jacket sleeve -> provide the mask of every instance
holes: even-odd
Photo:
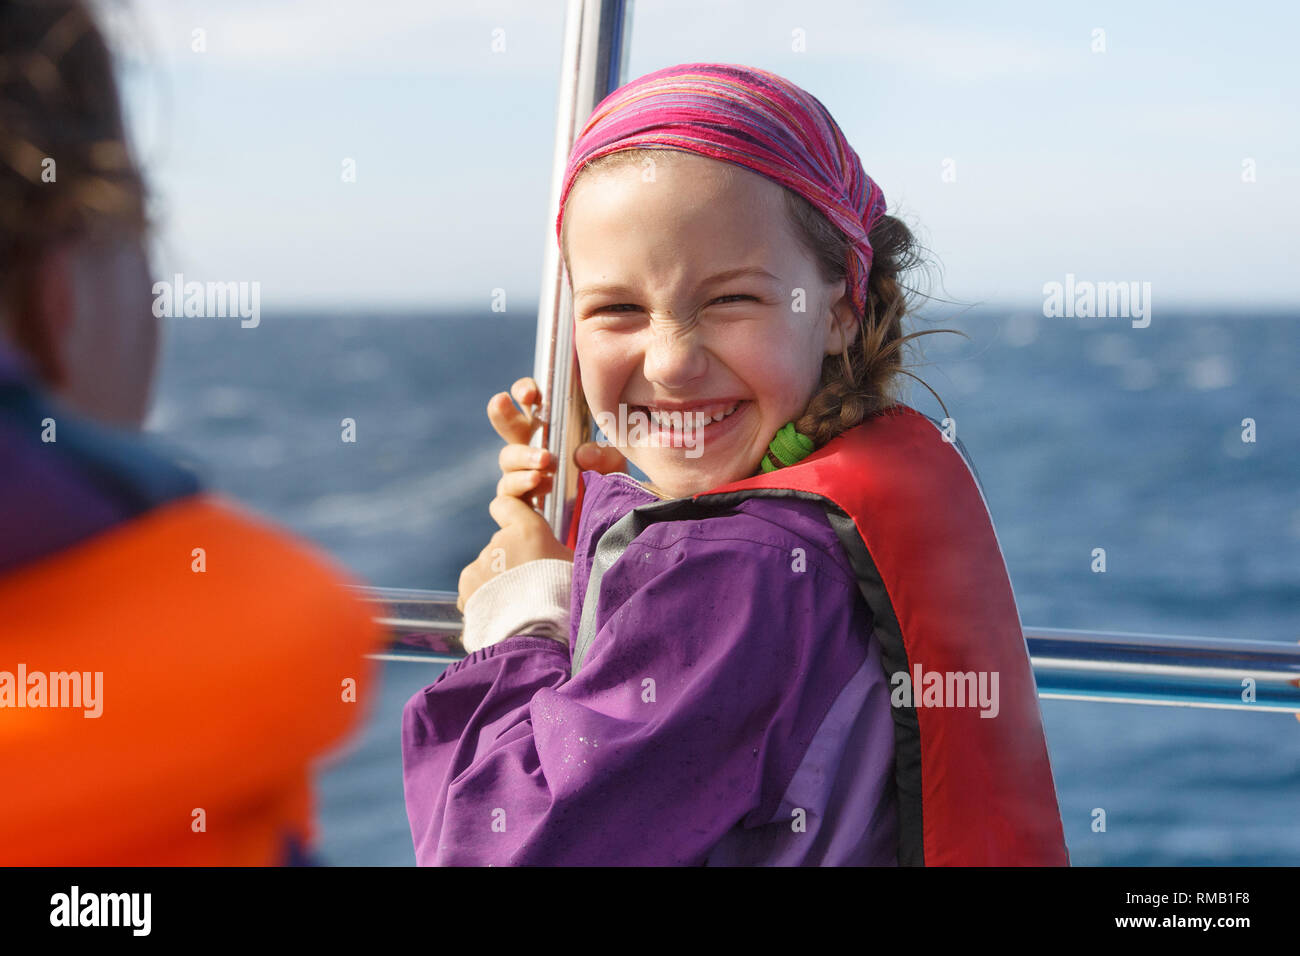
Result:
[[[604,575],[595,639],[578,676],[571,679],[569,649],[553,639],[521,635],[484,648],[453,664],[406,705],[403,722],[404,787],[419,864],[560,864],[679,865],[700,863],[727,832],[739,823],[756,826],[768,823],[827,706],[809,685],[848,679],[865,658],[864,642],[852,639],[853,613],[846,582],[823,562],[792,570],[789,549],[733,539],[656,542],[650,529]]]
[[[466,651],[471,653],[512,636],[524,634],[548,637],[567,645],[570,627],[570,589],[573,570],[573,561],[557,559],[539,559],[526,562],[497,575],[477,588],[466,603],[463,615],[462,643]]]

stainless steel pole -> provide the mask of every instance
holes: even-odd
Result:
[[[590,427],[577,372],[570,293],[553,231],[570,147],[598,102],[624,82],[630,33],[632,0],[570,0],[566,14],[564,46],[557,113],[554,153],[533,375],[544,400],[539,414],[544,423],[533,443],[547,447],[558,462],[550,492],[543,501],[542,512],[558,539],[565,540],[577,493],[578,469],[572,458],[577,447],[587,439]]]

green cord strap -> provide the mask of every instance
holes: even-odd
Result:
[[[778,431],[761,463],[762,472],[767,473],[777,470],[781,467],[793,464],[809,455],[813,450],[813,443],[812,439],[796,430],[794,422],[789,422]]]

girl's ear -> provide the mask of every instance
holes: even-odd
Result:
[[[827,348],[826,354],[831,355],[844,353],[856,341],[860,324],[854,311],[851,299],[847,292],[847,283],[842,279],[832,288]]]

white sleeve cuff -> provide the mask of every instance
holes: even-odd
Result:
[[[465,606],[462,642],[468,654],[521,633],[550,637],[568,645],[570,622],[570,602],[573,562],[561,559],[538,559],[526,562],[499,574],[473,592]]]

